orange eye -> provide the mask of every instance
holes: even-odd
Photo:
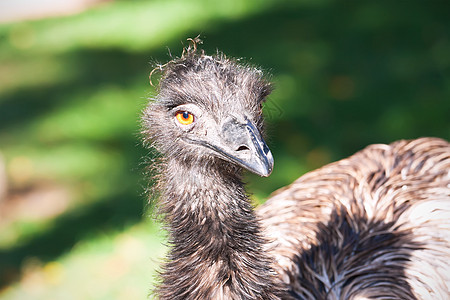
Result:
[[[193,123],[194,119],[194,115],[186,111],[181,111],[176,113],[176,118],[179,123],[183,125],[189,125]]]

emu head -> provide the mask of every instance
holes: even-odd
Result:
[[[211,165],[216,163],[233,167],[242,167],[262,176],[269,176],[273,167],[273,157],[262,137],[263,123],[262,104],[271,89],[262,72],[249,66],[239,64],[221,54],[210,56],[188,48],[181,57],[170,62],[163,66],[158,95],[150,102],[143,115],[145,139],[151,141],[153,146],[167,159],[176,159],[178,163]]]

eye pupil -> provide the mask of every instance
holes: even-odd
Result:
[[[187,119],[185,120],[189,119],[190,114],[188,112],[184,111],[183,113],[182,111],[182,115],[183,119]]]

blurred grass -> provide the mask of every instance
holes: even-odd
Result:
[[[149,284],[156,275],[155,271],[158,260],[164,256],[164,250],[161,246],[163,239],[161,233],[157,231],[157,227],[147,222],[143,222],[136,225],[129,226],[118,232],[111,232],[107,234],[99,234],[83,240],[74,245],[70,252],[61,256],[56,260],[47,262],[31,257],[26,258],[22,265],[22,274],[19,284],[15,287],[8,287],[3,292],[4,299],[129,299],[144,299],[149,292]]]
[[[0,288],[0,299],[64,299],[143,298],[150,290],[155,263],[150,260],[164,253],[163,236],[156,225],[150,225],[145,194],[146,180],[143,175],[148,153],[139,143],[139,114],[153,90],[147,81],[152,62],[167,62],[170,52],[179,56],[184,41],[201,33],[208,53],[214,53],[218,48],[231,56],[240,57],[271,72],[276,89],[266,104],[268,142],[274,154],[276,167],[271,177],[261,178],[248,174],[249,188],[259,202],[275,189],[287,184],[305,172],[346,156],[372,143],[387,143],[397,139],[434,136],[450,139],[450,22],[448,18],[449,4],[442,1],[377,2],[291,1],[237,1],[170,0],[166,1],[121,1],[111,2],[72,16],[0,25],[0,151],[5,159],[8,178],[8,194],[0,203]]]

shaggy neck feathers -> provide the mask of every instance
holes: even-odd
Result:
[[[260,235],[260,228],[251,204],[245,193],[243,185],[234,170],[214,168],[205,169],[204,164],[187,165],[168,160],[160,179],[161,198],[160,209],[168,226],[169,234],[169,241],[172,246],[162,273],[162,282],[157,292],[162,299],[286,299],[282,295],[281,284],[275,281],[275,275],[270,266],[271,262],[263,253],[262,247],[265,242]]]

